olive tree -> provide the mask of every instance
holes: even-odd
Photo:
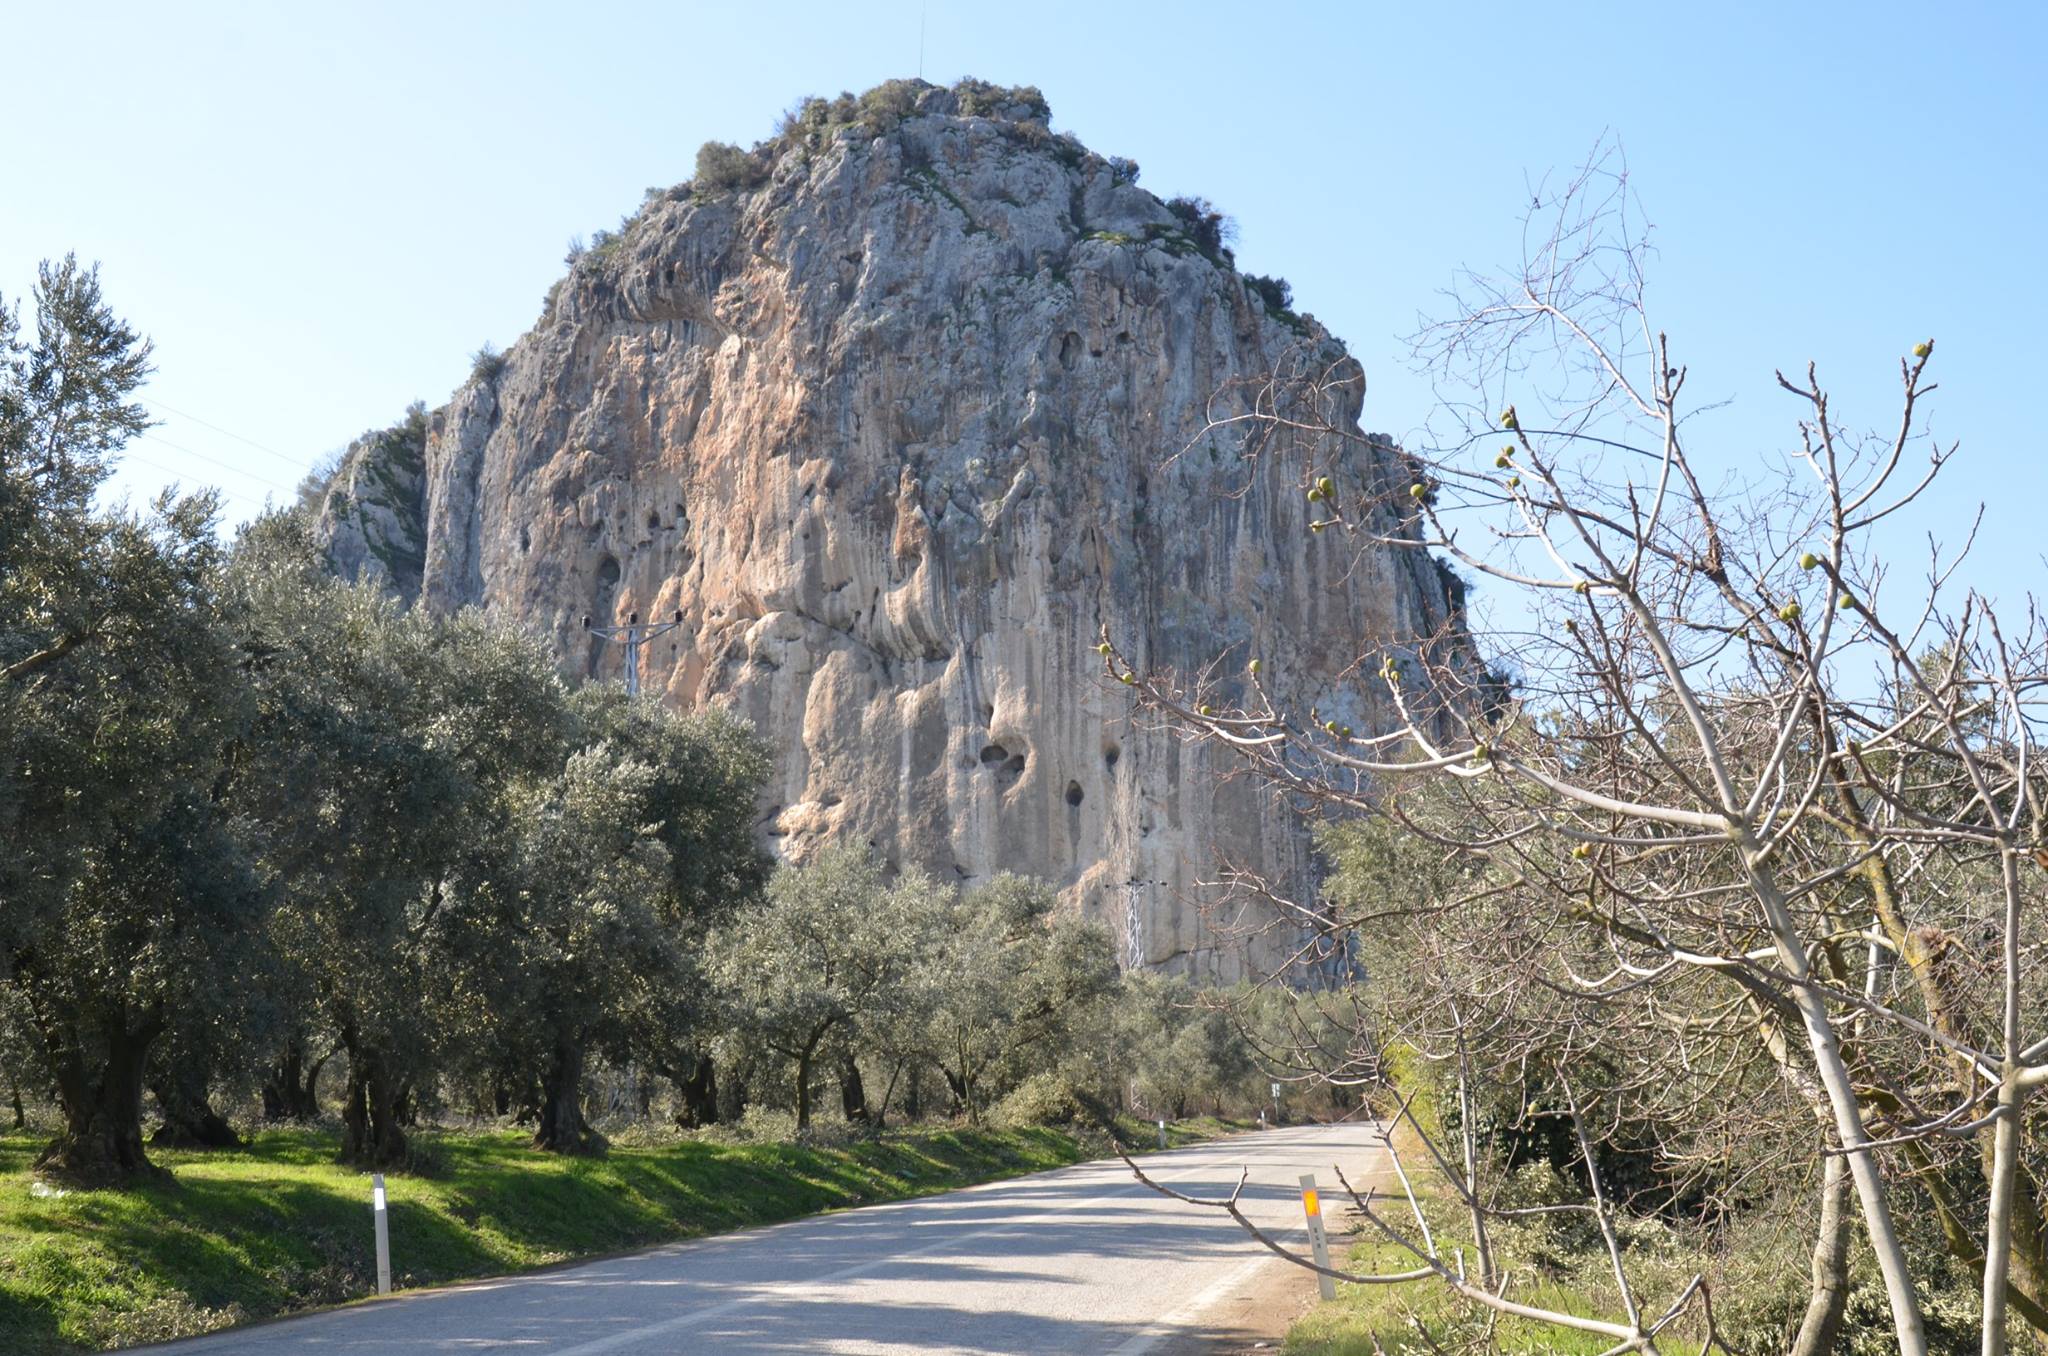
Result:
[[[162,494],[146,510],[96,509],[92,500],[121,445],[148,423],[132,396],[149,372],[149,348],[102,300],[96,272],[69,260],[42,266],[35,292],[35,337],[23,339],[14,310],[0,303],[0,839],[0,979],[14,987],[63,1112],[64,1130],[41,1159],[45,1171],[113,1183],[153,1173],[140,1137],[144,1085],[154,1048],[175,1023],[202,1023],[239,1000],[245,955],[270,901],[219,791],[250,712],[215,585],[221,564],[212,496]]]

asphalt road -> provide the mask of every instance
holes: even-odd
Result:
[[[284,1356],[504,1352],[535,1356],[666,1356],[671,1353],[973,1353],[1162,1356],[1200,1348],[1225,1303],[1267,1286],[1298,1286],[1305,1273],[1273,1257],[1219,1211],[1200,1210],[1157,1195],[1112,1159],[912,1201],[845,1211],[539,1274],[429,1291],[155,1348],[169,1356]],[[1368,1126],[1273,1129],[1143,1158],[1146,1173],[1192,1195],[1224,1195],[1248,1165],[1247,1213],[1292,1244],[1305,1246],[1297,1177],[1315,1171],[1334,1218],[1335,1162],[1360,1186],[1381,1158]]]

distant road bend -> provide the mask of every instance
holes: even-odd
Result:
[[[1267,1286],[1297,1284],[1290,1271],[1219,1211],[1199,1210],[1149,1191],[1113,1159],[905,1202],[844,1211],[539,1274],[463,1285],[153,1348],[167,1356],[355,1356],[501,1351],[529,1356],[670,1356],[674,1353],[873,1353],[1158,1356],[1211,1349],[1225,1303]],[[1333,1162],[1359,1185],[1381,1161],[1370,1125],[1276,1129],[1145,1157],[1146,1173],[1191,1195],[1224,1195],[1248,1166],[1247,1214],[1290,1244],[1303,1243],[1298,1175],[1316,1171],[1327,1200],[1335,1189]]]

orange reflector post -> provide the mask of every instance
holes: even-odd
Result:
[[[1319,1294],[1325,1299],[1334,1299],[1336,1294],[1334,1279],[1328,1272],[1331,1265],[1326,1228],[1320,1212],[1319,1194],[1313,1174],[1303,1174],[1299,1178],[1309,1238],[1315,1263],[1320,1270],[1318,1274]]]

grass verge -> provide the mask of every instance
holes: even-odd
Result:
[[[130,1191],[52,1192],[29,1175],[40,1137],[0,1135],[0,1350],[15,1356],[103,1349],[193,1335],[241,1322],[361,1298],[375,1284],[367,1175],[333,1163],[338,1139],[320,1129],[258,1132],[241,1152],[156,1152],[174,1180]],[[600,1158],[564,1159],[535,1152],[518,1132],[421,1134],[428,1174],[388,1178],[394,1283],[402,1289],[507,1273],[835,1209],[911,1197],[1072,1164],[1109,1151],[1107,1137],[1036,1127],[897,1132],[834,1146],[684,1140],[655,1147],[616,1147]],[[1170,1143],[1187,1144],[1234,1127],[1204,1120],[1170,1126]],[[1118,1126],[1127,1142],[1152,1147],[1153,1125]]]
[[[1284,1356],[1388,1356],[1482,1349],[1508,1356],[1572,1356],[1606,1351],[1613,1341],[1551,1324],[1486,1314],[1431,1279],[1398,1284],[1367,1285],[1339,1282],[1336,1300],[1322,1302],[1289,1329]],[[1456,1191],[1430,1170],[1424,1142],[1404,1123],[1395,1128],[1395,1141],[1424,1211],[1440,1240],[1461,1238],[1465,1225],[1453,1209]],[[1529,1276],[1528,1257],[1519,1254],[1512,1230],[1495,1230],[1494,1242],[1506,1267],[1519,1273],[1515,1299],[1563,1312],[1590,1314],[1585,1297],[1563,1285]],[[1340,1265],[1357,1274],[1389,1274],[1413,1269],[1414,1256],[1366,1224],[1351,1240]],[[1400,1227],[1409,1225],[1409,1209],[1391,1175],[1375,1186],[1376,1210]],[[1417,1112],[1434,1125],[1434,1108],[1425,1103]]]

